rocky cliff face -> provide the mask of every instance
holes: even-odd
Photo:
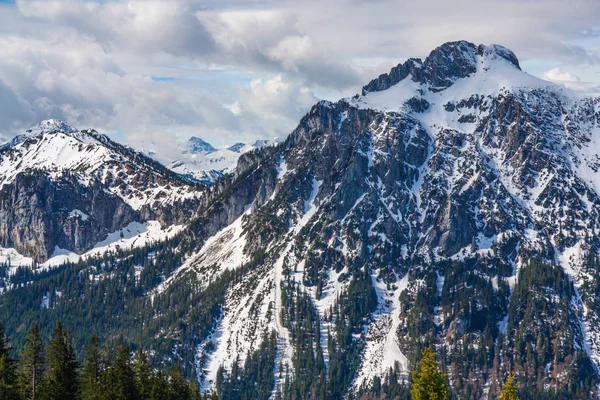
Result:
[[[59,121],[50,120],[42,123],[16,138],[0,151],[0,246],[11,248],[42,263],[58,249],[81,253],[88,250],[114,232],[133,222],[156,220],[167,226],[185,221],[191,217],[200,203],[202,186],[188,182],[156,162],[91,130],[81,132]]]
[[[95,244],[105,239],[108,234],[116,231],[130,223],[140,219],[139,214],[117,197],[106,193],[103,185],[97,182],[89,186],[82,186],[73,175],[64,175],[58,180],[52,180],[43,173],[35,172],[28,174],[18,174],[13,184],[5,186],[0,193],[0,213],[2,222],[0,226],[0,240],[3,247],[11,247],[42,262],[55,251],[56,247],[82,253],[88,250]]]

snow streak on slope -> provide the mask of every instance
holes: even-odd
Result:
[[[206,285],[227,270],[233,270],[243,265],[249,261],[249,257],[244,252],[247,238],[243,230],[243,220],[249,211],[241,216],[233,223],[208,239],[198,253],[192,256],[165,281],[155,290],[160,293],[174,281],[180,273],[190,270],[194,271],[199,281],[204,285]]]
[[[290,254],[291,244],[290,242],[277,260],[274,267],[273,272],[274,290],[272,294],[275,314],[272,326],[278,334],[277,343],[277,350],[276,361],[274,367],[274,373],[276,377],[271,398],[275,396],[279,387],[283,384],[286,377],[283,371],[288,370],[293,374],[293,348],[291,343],[289,330],[281,323],[282,303],[282,290],[281,283],[284,278],[283,267],[285,257]],[[280,370],[280,365],[283,370]]]
[[[584,349],[592,361],[597,372],[600,372],[600,322],[597,316],[592,312],[588,308],[582,299],[580,291],[583,284],[593,280],[588,272],[582,270],[581,267],[584,262],[582,243],[579,242],[573,246],[564,250],[558,257],[561,265],[575,286],[575,292],[572,307],[577,313],[578,319],[581,326],[584,337],[585,345]]]
[[[401,351],[398,344],[397,330],[400,324],[400,294],[408,287],[408,274],[393,285],[391,289],[380,279],[372,275],[373,282],[378,298],[378,308],[373,317],[373,322],[369,325],[367,333],[367,344],[362,359],[362,363],[353,386],[358,388],[365,383],[370,382],[376,377],[384,377],[398,362],[401,372],[407,379],[408,369],[408,360]]]

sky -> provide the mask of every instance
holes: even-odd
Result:
[[[81,129],[94,128],[123,142],[147,151],[168,148],[193,134],[217,146],[276,137],[283,138],[293,130],[302,116],[320,99],[335,100],[358,93],[364,84],[410,57],[426,57],[431,50],[445,42],[463,39],[479,44],[502,44],[515,52],[526,72],[585,92],[600,92],[600,0],[411,0],[397,1],[375,0],[255,0],[153,0],[135,1],[113,0],[0,0],[0,137],[7,139],[44,119],[58,118]]]

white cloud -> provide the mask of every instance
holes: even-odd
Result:
[[[108,1],[104,2],[72,0],[18,0],[16,5],[23,16],[69,27],[84,35],[92,36],[98,42],[116,51],[138,51],[143,53],[162,52],[183,56],[199,56],[213,51],[214,42],[194,13],[198,8],[193,1],[177,0],[164,1],[156,0],[132,1]]]
[[[559,68],[552,68],[544,73],[543,77],[548,80],[560,82],[578,82],[581,80],[576,76],[567,71],[563,71]]]
[[[0,103],[5,111],[0,117],[0,134],[10,135],[44,118],[62,118],[75,125],[123,132],[129,144],[170,143],[173,136],[199,135],[217,145],[283,135],[293,130],[298,120],[320,96],[332,99],[357,93],[361,85],[408,57],[424,57],[435,47],[449,40],[464,39],[477,43],[500,43],[514,50],[522,63],[537,59],[540,75],[578,89],[590,89],[586,82],[600,79],[598,64],[600,1],[580,0],[574,2],[521,0],[392,1],[334,0],[275,1],[267,0],[255,3],[239,0],[150,0],[142,1],[112,0],[17,0],[15,6],[0,5]],[[151,77],[166,77],[172,79],[159,83]]]
[[[577,76],[567,71],[564,71],[557,67],[555,67],[547,71],[543,74],[543,78],[554,82],[564,86],[570,89],[582,92],[586,92],[590,94],[596,94],[600,93],[600,87],[597,83],[591,82],[583,81]]]

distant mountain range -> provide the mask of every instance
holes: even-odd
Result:
[[[175,160],[168,162],[167,165],[173,171],[183,176],[200,182],[209,183],[213,183],[220,177],[235,170],[238,158],[241,154],[271,145],[277,145],[278,139],[266,140],[258,140],[251,144],[237,143],[222,149],[216,149],[212,145],[201,139],[196,137],[191,137],[184,143],[177,148],[180,149],[180,156]]]

